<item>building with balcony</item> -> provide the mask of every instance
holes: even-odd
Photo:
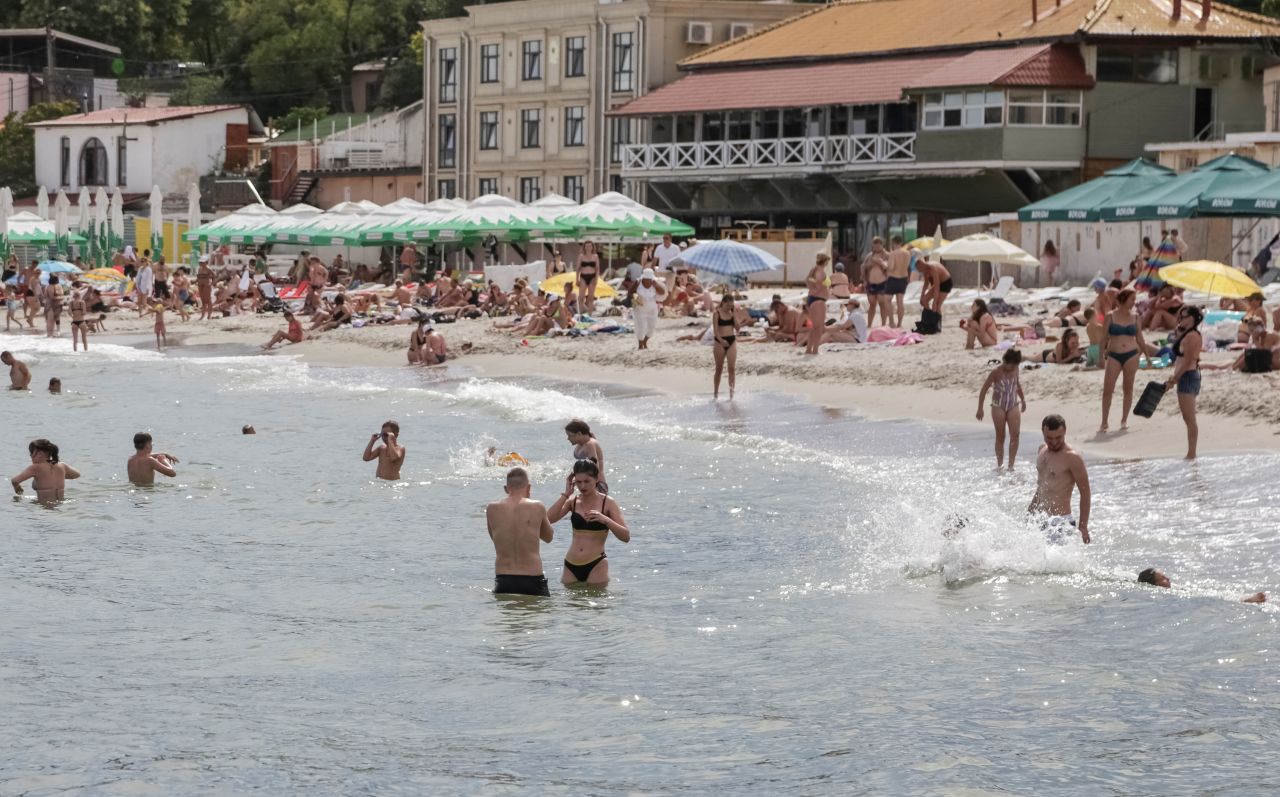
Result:
[[[497,193],[528,202],[553,191],[578,200],[620,186],[625,147],[636,139],[637,124],[631,117],[607,118],[606,113],[678,77],[677,62],[799,12],[790,3],[740,0],[519,0],[467,7],[467,16],[424,22],[425,158],[422,173],[427,199]]]
[[[861,238],[911,215],[925,231],[949,216],[1009,211],[1142,154],[1147,141],[1169,139],[1171,131],[1189,139],[1225,127],[1259,129],[1265,112],[1258,99],[1264,69],[1278,61],[1272,54],[1280,22],[1208,0],[989,0],[959,4],[951,0],[864,0],[828,5],[682,60],[682,77],[609,113],[637,124],[635,141],[623,147],[622,179],[631,195],[708,230],[725,226],[738,216],[767,221],[770,226],[839,227],[842,247],[857,248]]]
[[[112,61],[121,57],[121,50],[117,47],[52,29],[36,28],[0,28],[0,119],[11,113],[21,113],[32,105],[53,100],[76,100],[84,111],[125,106],[125,97],[118,89],[115,76],[111,70]],[[50,53],[53,57],[52,71],[48,62]]]
[[[1145,149],[1154,155],[1161,165],[1176,171],[1188,171],[1223,155],[1233,153],[1254,159],[1272,167],[1280,167],[1280,65],[1265,69],[1262,96],[1265,122],[1261,129],[1228,131],[1223,126],[1209,132],[1217,134],[1192,140],[1148,144]]]

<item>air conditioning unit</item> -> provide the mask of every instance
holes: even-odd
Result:
[[[729,29],[729,38],[734,39],[751,34],[755,26],[751,23],[735,22],[730,24]]]
[[[707,22],[688,22],[686,30],[686,43],[690,44],[703,45],[711,44],[713,39],[713,27],[711,23]]]

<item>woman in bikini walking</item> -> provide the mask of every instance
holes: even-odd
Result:
[[[566,480],[565,490],[548,511],[548,519],[555,524],[567,514],[571,516],[572,538],[570,549],[565,558],[561,582],[566,585],[584,584],[594,586],[605,585],[609,579],[609,568],[605,551],[605,543],[610,533],[623,543],[630,542],[630,533],[617,502],[597,490],[599,470],[594,462],[584,459],[575,462],[572,473]],[[574,496],[575,487],[579,493]]]
[[[595,282],[598,277],[599,261],[593,242],[584,240],[579,258],[575,283],[576,290],[579,296],[579,313],[589,315],[594,314],[595,309],[596,287]]]
[[[73,341],[73,352],[78,350],[78,343],[82,342],[86,353],[88,350],[86,321],[85,316],[87,309],[84,290],[75,289],[67,306],[71,316],[71,330]]]
[[[1132,289],[1124,289],[1117,295],[1117,306],[1102,328],[1102,337],[1099,345],[1105,359],[1105,369],[1102,399],[1102,421],[1098,433],[1106,433],[1109,429],[1109,413],[1117,379],[1123,374],[1123,401],[1121,429],[1127,429],[1127,422],[1133,402],[1134,383],[1141,353],[1145,353],[1149,356],[1155,352],[1145,341],[1137,319],[1133,312],[1136,294]]]

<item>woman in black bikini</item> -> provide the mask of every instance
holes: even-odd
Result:
[[[564,585],[585,584],[594,586],[605,585],[609,579],[609,568],[604,548],[610,532],[624,544],[630,541],[630,533],[617,502],[597,490],[598,468],[591,460],[578,460],[574,465],[572,474],[567,478],[564,492],[548,510],[548,519],[554,524],[570,513],[573,533],[570,550],[566,556],[561,580]],[[574,496],[575,486],[579,494]]]
[[[68,306],[71,317],[71,329],[73,341],[73,352],[77,351],[77,342],[82,342],[86,352],[88,351],[87,334],[85,315],[87,309],[84,292],[77,289],[72,294]]]
[[[1188,448],[1186,459],[1195,459],[1198,437],[1198,425],[1196,417],[1196,404],[1201,385],[1199,358],[1203,344],[1202,335],[1198,328],[1203,318],[1203,313],[1199,307],[1187,305],[1180,310],[1177,320],[1176,339],[1172,341],[1172,349],[1176,358],[1173,375],[1165,382],[1166,390],[1176,386],[1179,406],[1187,431]]]
[[[1042,363],[1048,363],[1066,364],[1084,362],[1084,353],[1080,348],[1078,332],[1074,329],[1065,330],[1061,339],[1053,348],[1047,349],[1042,353]]]
[[[1136,294],[1131,288],[1119,291],[1116,308],[1102,326],[1102,336],[1099,346],[1105,357],[1105,370],[1102,401],[1102,422],[1098,433],[1106,433],[1109,428],[1109,412],[1117,379],[1123,374],[1123,404],[1121,429],[1127,429],[1127,422],[1133,402],[1133,388],[1138,366],[1139,353],[1154,354],[1154,350],[1145,341],[1137,319],[1133,312]]]
[[[584,314],[594,314],[595,309],[596,287],[595,282],[598,277],[599,260],[592,241],[584,241],[579,257],[575,283],[579,299],[580,312]]]
[[[722,373],[727,361],[728,369],[729,399],[733,400],[735,387],[736,347],[736,339],[738,328],[738,318],[732,295],[726,293],[712,316],[713,352],[715,365],[714,376],[713,400],[718,400]],[[819,333],[810,337],[817,337],[820,343],[822,327],[818,326]],[[825,301],[823,312],[825,316]]]
[[[824,253],[817,256],[815,264],[808,274],[806,280],[808,295],[806,299],[806,314],[810,320],[811,330],[806,347],[805,355],[817,355],[826,323],[826,305],[829,294],[829,280],[826,273],[826,267],[830,257]],[[732,397],[732,365],[730,369],[731,399]],[[725,299],[733,300],[727,294]]]

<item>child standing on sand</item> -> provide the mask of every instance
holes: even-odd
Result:
[[[990,373],[982,387],[979,398],[979,405],[976,418],[983,421],[985,401],[988,391],[993,389],[992,417],[996,433],[995,447],[998,469],[1004,465],[1004,445],[1007,429],[1008,439],[1008,469],[1013,471],[1019,444],[1021,413],[1026,412],[1026,399],[1019,380],[1019,367],[1022,360],[1021,351],[1011,348],[1004,353],[1001,364]]]

